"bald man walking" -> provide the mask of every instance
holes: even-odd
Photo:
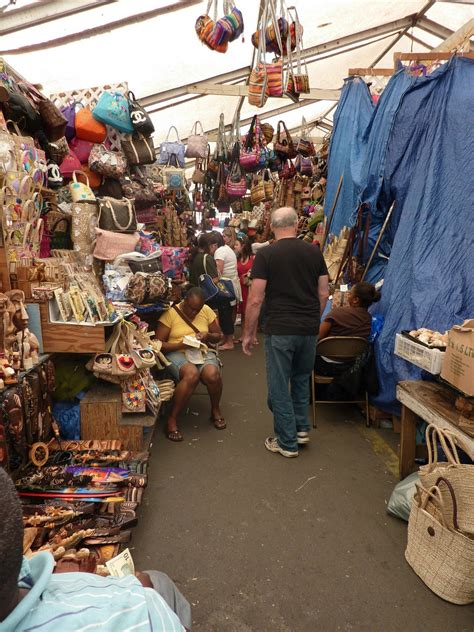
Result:
[[[268,437],[265,441],[265,447],[270,451],[289,458],[298,456],[298,446],[309,443],[310,423],[308,419],[310,377],[313,369],[321,314],[324,310],[329,294],[327,269],[320,248],[297,239],[298,216],[293,208],[283,207],[272,213],[271,226],[275,236],[275,243],[257,252],[252,269],[252,282],[245,317],[245,328],[242,347],[245,354],[251,355],[258,318],[264,299],[266,312],[265,333],[265,346],[268,392],[268,404],[274,418],[274,437]]]

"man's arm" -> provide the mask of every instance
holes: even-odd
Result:
[[[254,335],[257,328],[258,320],[261,309],[264,299],[267,280],[258,278],[253,280],[250,288],[245,315],[245,326],[242,344],[242,349],[246,355],[251,355],[253,347]]]
[[[329,279],[328,275],[323,275],[318,278],[318,294],[320,305],[320,311],[321,315],[322,315],[326,306],[329,295]]]

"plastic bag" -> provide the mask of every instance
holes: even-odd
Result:
[[[419,472],[414,472],[396,485],[389,500],[387,508],[387,512],[392,515],[408,522],[409,517],[414,494],[416,490],[415,486],[419,481]]]

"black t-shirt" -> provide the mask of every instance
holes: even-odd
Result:
[[[265,333],[271,335],[317,335],[320,321],[320,306],[318,292],[318,277],[329,274],[320,248],[295,238],[283,238],[257,252],[252,269],[252,278],[267,280],[265,295]]]

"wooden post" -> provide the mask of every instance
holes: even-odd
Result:
[[[465,43],[469,41],[470,37],[474,36],[474,17],[465,24],[451,35],[438,46],[433,51],[454,51]]]
[[[366,275],[369,269],[373,259],[379,246],[381,240],[389,222],[395,205],[395,200],[391,206],[388,212],[382,227],[380,231],[375,244],[372,251],[361,278],[361,281],[364,281]]]
[[[321,250],[323,252],[329,233],[332,224],[333,218],[343,182],[343,174],[341,174],[336,193],[331,210],[328,221]]]
[[[399,471],[401,480],[410,474],[415,470],[416,440],[416,425],[417,415],[405,405],[402,405],[401,426]]]

